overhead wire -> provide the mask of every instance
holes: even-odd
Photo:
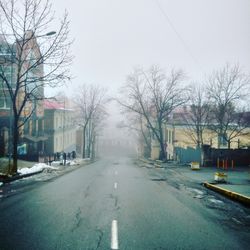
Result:
[[[159,0],[153,0],[153,1],[156,5],[159,10],[162,14],[165,20],[172,29],[186,51],[192,59],[196,65],[197,66],[198,66],[201,71],[203,71],[201,66],[197,60],[192,53],[189,47],[185,41],[175,27],[173,23],[169,17],[167,13],[163,8]]]

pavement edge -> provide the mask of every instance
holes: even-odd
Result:
[[[224,196],[231,198],[229,199],[235,200],[247,206],[248,207],[250,207],[250,197],[231,191],[228,190],[217,186],[213,184],[206,182],[204,182],[203,185],[208,188],[221,194],[226,195]]]

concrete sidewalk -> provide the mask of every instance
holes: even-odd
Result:
[[[242,203],[247,206],[250,206],[250,167],[244,167],[232,169],[225,170],[212,167],[203,167],[198,170],[192,170],[189,166],[181,167],[177,167],[177,171],[183,175],[193,180],[203,184],[206,187],[212,190],[222,194],[232,199]],[[215,181],[215,173],[224,173],[227,175],[226,182],[219,182]],[[162,164],[162,167],[168,168],[168,164]]]
[[[150,167],[158,167],[168,169],[175,169],[179,174],[183,175],[188,178],[195,182],[202,184],[206,187],[223,195],[237,201],[242,203],[250,208],[250,167],[236,167],[233,169],[219,169],[215,167],[202,167],[198,170],[192,170],[190,166],[184,165],[179,165],[173,162],[169,163],[162,163],[142,159],[140,160]],[[215,181],[215,172],[223,173],[227,174],[226,183],[218,182]]]

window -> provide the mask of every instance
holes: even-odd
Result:
[[[172,134],[170,130],[167,132],[169,132],[168,139],[169,137],[169,141],[167,142],[172,143]]]
[[[5,94],[4,92],[1,88],[0,93],[0,108],[4,109],[8,109],[10,108],[10,104],[11,102],[10,97],[9,97],[7,92],[5,90]]]
[[[5,97],[0,97],[0,108],[5,109],[9,108],[8,109],[10,108],[9,102],[7,101]]]
[[[165,141],[168,142],[168,129],[166,129],[165,136],[166,136]]]
[[[227,135],[225,134],[220,134],[218,137],[218,142],[219,146],[227,146]]]

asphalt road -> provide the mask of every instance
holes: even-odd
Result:
[[[245,235],[221,223],[218,219],[217,209],[204,208],[203,204],[189,196],[184,192],[175,188],[158,176],[151,174],[145,168],[141,168],[134,164],[130,158],[121,158],[117,161],[113,158],[108,158],[85,166],[58,178],[31,186],[6,198],[0,200],[0,249],[89,249],[126,249],[130,250],[179,249],[247,249],[248,240],[242,240]]]

